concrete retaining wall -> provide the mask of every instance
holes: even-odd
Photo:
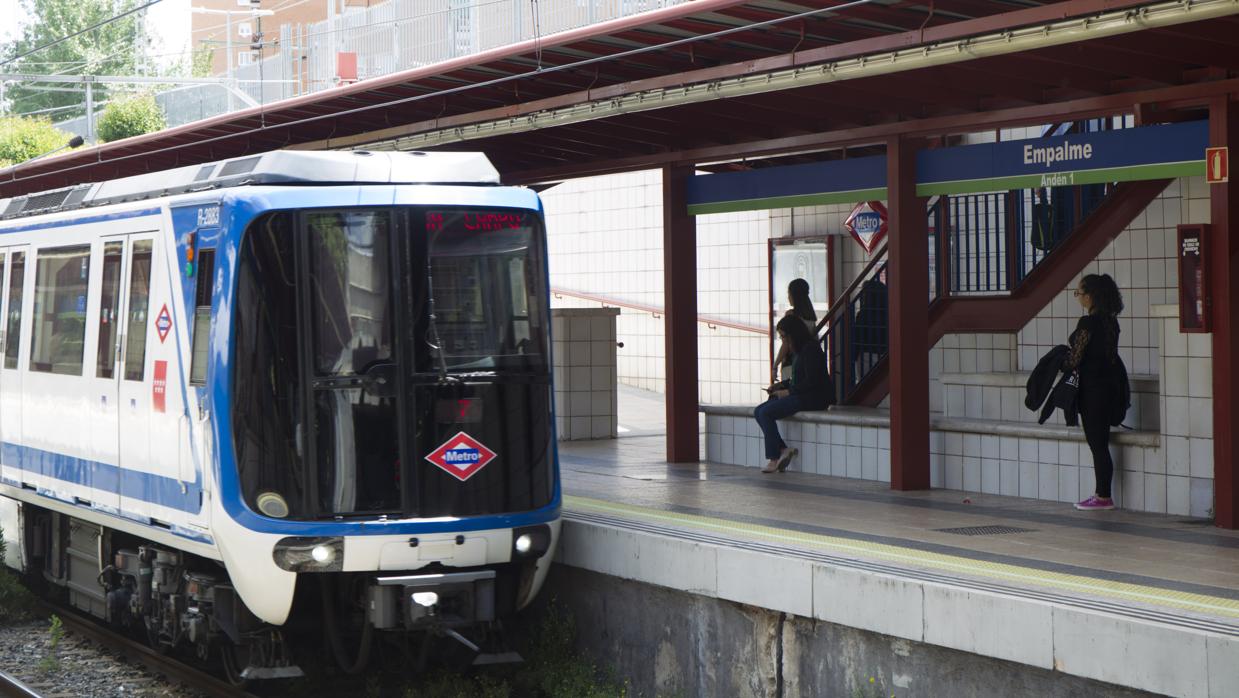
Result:
[[[634,695],[651,697],[708,696],[787,698],[799,696],[883,697],[1046,696],[1134,697],[1154,695],[1018,663],[999,660],[816,620],[744,605],[556,564],[552,569],[540,603],[554,599],[574,616],[580,649],[631,682]]]

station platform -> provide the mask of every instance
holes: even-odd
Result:
[[[1239,686],[1239,533],[1214,528],[1209,521],[1122,511],[1080,513],[1067,504],[949,490],[897,492],[880,483],[805,473],[763,474],[756,468],[711,464],[666,464],[659,395],[624,388],[619,395],[620,439],[560,444],[565,500],[565,526],[560,561],[572,567],[1042,669],[1142,691],[1179,696],[1235,696]],[[927,694],[910,676],[894,676],[892,689],[900,694]]]

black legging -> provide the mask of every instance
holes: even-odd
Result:
[[[1087,442],[1092,454],[1096,481],[1096,496],[1111,499],[1111,484],[1113,473],[1113,463],[1109,449],[1111,407],[1109,403],[1110,396],[1102,390],[1088,390],[1082,385],[1078,397],[1081,419]]]

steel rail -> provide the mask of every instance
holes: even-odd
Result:
[[[154,673],[164,676],[169,680],[189,687],[213,698],[257,698],[251,694],[205,672],[160,653],[146,645],[99,625],[95,620],[80,615],[76,609],[39,599],[38,604],[45,612],[54,613],[59,617],[67,630],[117,652],[123,657],[138,663]]]
[[[41,698],[40,694],[14,676],[4,671],[0,670],[0,695],[15,698]]]

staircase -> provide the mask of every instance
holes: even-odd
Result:
[[[1170,179],[1111,184],[1066,186],[1041,189],[936,197],[927,202],[929,236],[927,254],[930,263],[929,314],[929,346],[934,346],[946,333],[1017,332],[1029,322],[1165,189]],[[834,378],[838,404],[876,406],[889,392],[885,282],[887,254],[885,244],[819,321],[818,332]]]

